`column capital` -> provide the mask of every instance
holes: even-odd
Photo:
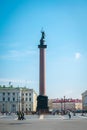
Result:
[[[38,45],[38,48],[47,48],[47,45],[40,45],[42,44]]]

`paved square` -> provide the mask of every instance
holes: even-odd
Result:
[[[22,120],[24,121],[20,120],[22,121],[16,120],[0,120],[0,130],[87,130],[87,119],[71,120],[73,119],[69,120],[68,119],[66,120],[49,119],[44,119],[42,120],[36,119],[34,120]]]

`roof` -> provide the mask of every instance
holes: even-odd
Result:
[[[70,102],[77,103],[81,103],[83,101],[80,99],[53,99],[52,102],[55,103],[63,103]]]

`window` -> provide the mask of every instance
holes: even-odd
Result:
[[[8,94],[9,95],[10,95],[9,91]]]
[[[22,93],[22,96],[24,96],[24,93]]]
[[[26,100],[27,101],[28,101],[27,97]]]
[[[6,93],[3,93],[3,97],[5,94]]]
[[[15,98],[13,98],[13,101],[15,101]]]
[[[29,96],[31,96],[31,93],[29,93]]]
[[[31,98],[29,98],[29,101],[31,101]]]
[[[10,97],[8,97],[8,101],[10,101]]]
[[[12,106],[15,107],[14,103]]]
[[[15,95],[15,93],[12,94]]]
[[[3,101],[5,101],[5,98],[3,96]]]
[[[26,93],[26,97],[28,94],[29,93]]]

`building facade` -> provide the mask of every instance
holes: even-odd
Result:
[[[82,108],[83,110],[87,110],[87,89],[86,91],[82,93]]]
[[[13,112],[22,111],[29,112],[33,111],[34,112],[36,111],[37,103],[37,96],[36,92],[32,89],[29,89],[25,87],[23,88],[21,88],[17,87],[19,88],[9,87],[0,87],[0,112]]]
[[[82,100],[80,99],[49,99],[49,109],[52,110],[66,111],[69,110],[73,111],[78,110],[82,110]]]

